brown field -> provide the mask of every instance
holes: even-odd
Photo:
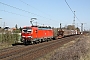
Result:
[[[85,35],[79,38],[75,38],[77,39],[74,41],[72,41],[68,43],[63,45],[64,46],[57,49],[52,52],[51,52],[37,60],[90,60],[90,35]]]

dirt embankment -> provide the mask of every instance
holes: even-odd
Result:
[[[51,52],[38,60],[90,60],[90,35],[87,36],[83,36],[79,38],[78,39],[77,37],[75,41],[72,41],[68,43],[63,45],[64,46],[57,49],[52,52]]]

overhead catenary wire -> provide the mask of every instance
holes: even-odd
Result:
[[[48,14],[40,9],[37,8],[25,2],[26,1],[18,0],[24,4],[37,10],[41,12],[39,13],[42,13],[52,17],[55,17],[50,15],[51,14]],[[52,21],[56,22],[56,20],[59,20],[57,19],[56,18],[54,19],[47,17],[43,17],[42,15],[42,17]],[[61,21],[57,21],[59,22]]]
[[[27,13],[37,16],[41,17],[45,19],[52,20],[47,18],[46,17],[42,16],[39,15],[25,10],[20,8],[15,7],[5,3],[0,2],[0,4],[13,8]],[[7,11],[3,10],[0,11],[2,11],[10,13],[17,15],[24,16],[24,15],[19,14]]]
[[[65,0],[66,3],[69,8],[73,14],[74,14],[74,13],[67,1]],[[80,23],[81,23],[81,22],[76,15],[75,13],[75,16]]]
[[[8,4],[7,4],[0,2],[0,4],[2,4],[12,8],[20,10],[31,14],[33,14],[35,13],[32,13],[28,11],[15,7]],[[35,14],[35,15],[36,15],[37,14]]]
[[[27,16],[19,14],[12,12],[4,10],[0,10],[1,11],[13,14],[21,16],[30,18],[31,17]]]
[[[47,20],[47,18],[34,13],[27,11],[26,10],[15,7],[8,4],[7,4],[0,2],[0,4],[2,4],[12,8],[17,9],[24,12],[29,13],[33,15],[40,16],[38,17],[46,18]],[[50,19],[49,18],[49,20],[50,20]]]
[[[73,14],[74,14],[74,13],[70,6],[69,5],[66,0],[65,1],[66,3]]]
[[[35,9],[41,12],[46,14],[46,13],[39,9],[35,7],[34,7],[27,3],[21,0],[18,0],[21,2],[26,5]],[[49,19],[47,20],[52,20],[56,22],[57,21],[50,18],[44,17],[43,18]],[[51,16],[49,14],[46,15]]]
[[[4,10],[0,10],[1,11],[6,12],[11,14],[18,15],[24,17],[30,18],[31,17],[19,14],[12,12]],[[44,24],[40,23],[37,22],[37,23],[42,25]],[[36,22],[32,22],[35,23],[36,23]]]
[[[85,24],[81,22],[76,15],[75,16],[77,19],[81,24],[81,33],[83,33],[83,24]],[[74,15],[74,13],[70,7],[66,0],[65,1],[66,3],[72,12]]]

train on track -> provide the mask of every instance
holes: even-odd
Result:
[[[22,28],[21,33],[21,42],[23,42],[25,44],[32,44],[41,42],[46,41],[48,41],[54,39],[59,39],[65,36],[72,35],[81,34],[79,32],[81,31],[73,30],[64,30],[55,28],[51,28],[49,25],[49,27],[45,26],[26,26]]]

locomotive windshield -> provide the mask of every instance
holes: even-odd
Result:
[[[27,32],[31,32],[33,30],[29,29],[28,28]]]
[[[28,31],[28,33],[32,32],[32,29],[30,28],[25,28],[21,30],[23,31],[21,32],[27,33]]]
[[[23,29],[22,32],[27,32],[27,29]]]

